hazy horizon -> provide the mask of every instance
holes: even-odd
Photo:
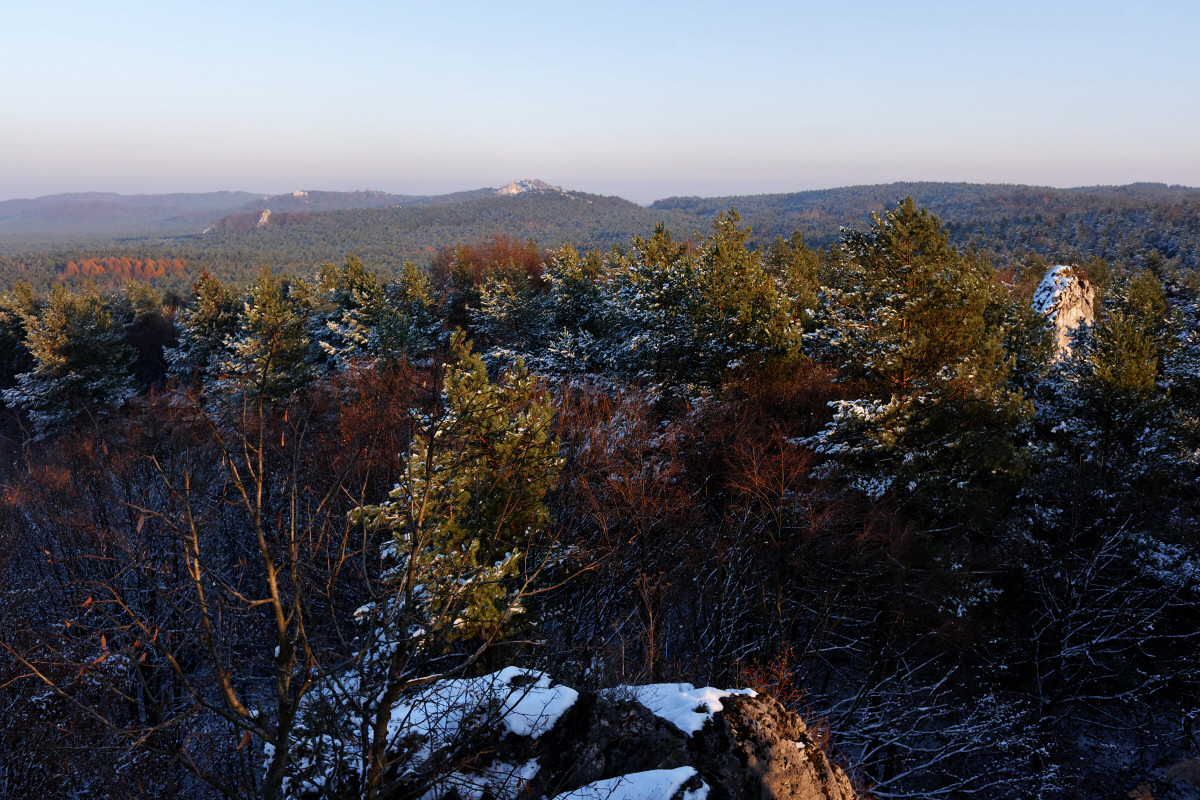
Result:
[[[614,3],[591,7],[550,3],[413,5],[365,2],[339,8],[310,2],[159,4],[127,0],[102,6],[67,0],[11,8],[0,63],[9,79],[1,95],[7,119],[0,133],[0,198],[88,191],[152,193],[253,189],[271,195],[301,189],[355,190],[367,187],[399,194],[439,194],[536,177],[561,186],[645,203],[668,196],[762,194],[914,180],[1076,186],[1153,182],[1200,186],[1195,140],[1200,127],[1200,54],[1191,40],[1200,22],[1197,4],[1164,1],[1146,9],[1117,3],[1015,2],[996,8],[936,1],[916,8],[875,1],[853,5],[759,2],[733,8],[716,3]]]
[[[920,179],[899,179],[894,181],[879,181],[784,190],[707,193],[685,191],[642,199],[621,194],[594,191],[586,186],[558,185],[560,189],[598,195],[615,196],[646,207],[658,200],[692,196],[704,198],[785,194],[836,190],[863,186],[888,185],[895,183],[961,183],[983,185],[1018,185],[1042,187],[1058,190],[1084,189],[1145,184],[1162,184],[1167,186],[1200,189],[1200,186],[1159,181],[1132,181],[1122,184],[1100,184],[1054,185],[1046,183],[1023,183],[988,181],[928,181]],[[122,197],[143,196],[165,196],[175,194],[239,193],[272,197],[291,194],[296,191],[317,192],[356,192],[377,191],[398,195],[437,196],[490,188],[498,188],[511,181],[500,184],[471,186],[457,186],[447,189],[428,192],[396,191],[373,186],[337,187],[304,186],[264,192],[243,188],[228,188],[208,190],[170,190],[159,192],[128,191],[122,192],[105,189],[70,190],[39,195],[28,195],[12,197],[0,197],[0,202],[23,200],[34,200],[45,197],[98,194],[115,194]],[[540,179],[531,175],[512,180]]]

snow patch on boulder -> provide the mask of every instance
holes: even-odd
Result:
[[[652,684],[636,686],[623,686],[608,690],[602,693],[615,698],[627,698],[637,701],[657,716],[672,724],[685,734],[691,735],[699,731],[718,712],[724,710],[720,699],[734,695],[757,696],[753,689],[722,690],[711,687],[696,688],[690,683]]]
[[[439,744],[456,736],[465,716],[478,714],[480,709],[495,709],[493,713],[506,732],[514,735],[536,739],[552,728],[578,698],[578,693],[569,687],[551,684],[551,679],[544,672],[508,667],[498,672],[477,678],[448,680],[437,683],[415,697],[397,704],[392,715],[393,735],[416,735]]]
[[[645,771],[593,782],[568,792],[556,796],[553,800],[705,800],[710,788],[699,778],[695,768],[686,766],[673,769],[664,769]]]

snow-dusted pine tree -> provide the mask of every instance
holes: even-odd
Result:
[[[785,356],[800,351],[801,313],[782,276],[768,268],[761,251],[748,248],[750,230],[741,227],[738,215],[733,210],[714,221],[712,232],[693,250],[675,240],[661,224],[650,239],[635,238],[633,251],[615,260],[612,279],[604,286],[614,323],[610,328],[612,361],[619,374],[651,386],[679,388],[714,386],[732,369],[775,356]]]
[[[17,376],[16,385],[2,393],[6,402],[27,412],[36,436],[41,437],[57,432],[104,409],[119,406],[136,392],[135,382],[130,372],[134,355],[105,300],[91,284],[77,293],[61,285],[54,285],[43,311],[25,311],[22,321],[26,332],[25,344],[34,362],[33,369]]]
[[[232,289],[205,271],[192,287],[192,297],[188,306],[179,316],[178,345],[164,352],[171,372],[184,383],[201,380],[215,367],[228,339],[236,333],[241,302]]]
[[[552,549],[545,537],[548,523],[546,496],[556,481],[559,466],[558,443],[551,429],[553,410],[535,378],[518,365],[498,382],[490,382],[483,360],[471,351],[460,331],[451,344],[458,363],[447,365],[441,402],[431,413],[413,412],[418,423],[403,473],[384,503],[356,508],[351,517],[370,536],[384,536],[377,598],[356,613],[362,630],[357,656],[309,695],[297,721],[299,744],[288,783],[298,797],[309,787],[366,797],[421,796],[433,778],[467,754],[455,750],[453,741],[435,750],[407,747],[410,736],[441,724],[435,715],[455,713],[453,702],[414,718],[403,700],[435,678],[460,675],[512,634]]]
[[[415,625],[424,631],[423,636],[449,641],[498,635],[520,611],[514,594],[521,586],[508,582],[528,555],[531,538],[542,534],[548,518],[544,497],[557,480],[557,443],[551,431],[552,404],[540,394],[536,379],[519,364],[499,382],[490,382],[481,357],[474,353],[460,332],[451,344],[458,362],[447,370],[440,407],[430,414],[418,414],[419,425],[400,481],[383,504],[360,508],[356,513],[369,530],[387,531],[391,538],[384,550],[393,564],[388,573]]]
[[[38,312],[37,298],[32,287],[27,283],[18,281],[10,292],[0,295],[0,391],[11,388],[18,374],[29,371],[33,366],[32,358],[25,344],[26,335],[25,320],[36,316]]]
[[[393,357],[401,353],[413,359],[422,358],[435,349],[444,348],[448,341],[448,335],[444,330],[442,313],[429,276],[407,260],[398,279],[386,287],[386,310],[375,327],[370,343],[372,351],[382,357]]]
[[[1014,433],[1025,425],[1033,409],[1009,380],[1013,361],[1004,346],[1007,327],[997,308],[1004,304],[1003,289],[990,266],[953,248],[937,219],[908,198],[874,222],[870,232],[846,232],[835,265],[835,285],[823,289],[818,330],[811,345],[833,360],[852,399],[837,403],[834,419],[811,443],[830,459],[830,464],[870,495],[889,498],[914,514],[945,520],[960,513],[977,523],[1014,491],[1025,473],[1024,454]]]
[[[316,285],[317,302],[310,321],[310,335],[325,357],[336,363],[342,363],[366,357],[370,352],[373,332],[379,327],[387,307],[384,288],[375,274],[367,269],[356,255],[349,254],[340,268],[326,262],[319,270]]]
[[[239,319],[237,332],[226,339],[225,350],[219,360],[219,374],[216,381],[217,388],[224,394],[263,400],[279,399],[306,385],[315,374],[308,325],[312,306],[309,287],[301,282],[293,282],[278,278],[264,267],[255,283],[251,285]]]

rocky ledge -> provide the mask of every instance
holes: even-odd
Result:
[[[463,711],[463,697],[472,696],[467,714],[454,713],[456,720],[477,720],[467,730],[460,722],[451,736],[445,731],[424,733],[422,742],[407,741],[430,756],[426,764],[455,762],[431,783],[402,787],[404,791],[442,800],[513,800],[517,798],[575,800],[850,800],[857,796],[845,772],[829,760],[800,718],[771,697],[744,690],[730,692],[681,684],[623,687],[596,692],[577,691],[553,682],[543,673],[511,669],[455,687],[452,693]],[[453,753],[434,744],[454,741]]]

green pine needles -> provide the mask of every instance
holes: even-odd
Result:
[[[825,351],[839,368],[840,379],[856,399],[839,402],[832,422],[811,441],[816,450],[831,457],[831,465],[874,497],[886,497],[916,515],[945,520],[983,517],[1017,489],[1025,472],[1025,460],[1014,433],[1028,424],[1033,409],[1010,380],[1014,360],[1004,347],[1010,314],[1004,312],[1005,296],[992,269],[953,249],[938,220],[908,198],[874,222],[872,231],[845,233],[832,287],[825,289],[818,310],[822,327],[814,338],[817,349]]]
[[[117,407],[135,394],[137,385],[130,372],[134,351],[125,343],[122,328],[106,301],[91,284],[77,292],[55,284],[43,309],[30,302],[20,312],[26,334],[25,345],[33,361],[33,369],[17,376],[15,386],[3,392],[4,401],[26,411],[37,437],[49,436],[108,409]]]
[[[483,360],[471,350],[460,331],[451,343],[458,362],[447,368],[441,404],[432,414],[418,414],[418,426],[401,479],[382,504],[358,508],[354,519],[391,537],[383,549],[390,566],[387,576],[395,591],[398,635],[451,642],[480,637],[488,641],[504,636],[520,613],[545,542],[540,541],[549,523],[545,496],[556,483],[559,468],[558,443],[551,430],[553,407],[534,377],[518,364],[498,382],[490,382]]]

